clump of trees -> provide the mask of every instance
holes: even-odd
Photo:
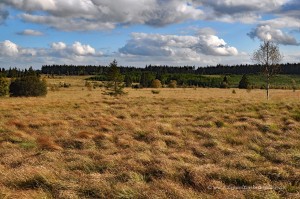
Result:
[[[12,81],[9,87],[10,92],[10,96],[17,97],[25,96],[26,97],[32,96],[34,97],[41,96],[45,96],[47,93],[47,85],[45,80],[41,80],[38,76],[27,76],[19,78],[18,78]]]
[[[0,77],[0,96],[4,96],[9,95],[13,97],[18,97],[25,96],[23,97],[35,96],[33,97],[40,96],[45,96],[47,93],[47,85],[45,80],[41,80],[39,74],[30,67],[28,70],[26,68],[24,71],[20,76],[16,78],[12,78],[11,82],[7,81],[9,80],[3,77]]]

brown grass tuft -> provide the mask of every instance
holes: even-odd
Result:
[[[45,150],[61,150],[62,148],[54,142],[51,138],[52,137],[46,136],[40,136],[37,138],[37,142],[40,149]]]

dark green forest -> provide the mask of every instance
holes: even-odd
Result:
[[[120,72],[124,77],[124,81],[127,87],[133,87],[138,88],[147,87],[151,87],[153,80],[157,79],[161,81],[162,85],[168,86],[172,82],[176,81],[176,86],[181,87],[219,87],[223,88],[232,87],[239,87],[239,83],[243,75],[247,75],[249,82],[248,88],[264,88],[265,84],[265,79],[261,73],[262,66],[258,65],[236,65],[232,66],[226,65],[209,66],[196,68],[195,66],[170,66],[164,65],[160,66],[148,65],[145,68],[125,66],[119,66]],[[91,76],[88,80],[95,81],[107,81],[108,66],[95,66],[89,65],[85,66],[65,65],[43,65],[40,70],[33,70],[31,66],[29,69],[19,69],[15,68],[3,69],[5,68],[0,69],[0,76],[11,78],[26,76],[30,76],[30,74],[35,73],[39,75],[45,75],[49,77],[62,76],[82,76],[86,75]],[[282,64],[278,73],[271,81],[271,88],[291,89],[293,87],[297,87],[300,82],[300,63],[285,63],[287,64]]]

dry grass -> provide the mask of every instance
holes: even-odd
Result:
[[[159,94],[154,95],[150,89],[130,90],[127,96],[116,98],[102,95],[100,88],[89,90],[84,87],[84,79],[48,79],[53,84],[61,81],[70,82],[72,87],[49,93],[45,98],[4,98],[0,100],[0,198],[210,198],[300,198],[300,113],[299,92],[277,90],[271,91],[271,100],[266,102],[264,90],[245,91],[237,89],[234,95],[230,89],[161,89]]]

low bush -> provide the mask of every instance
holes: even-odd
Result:
[[[161,92],[158,90],[152,90],[150,91],[154,94],[159,94]]]
[[[161,81],[157,79],[156,79],[152,81],[152,88],[161,88],[162,86]]]

